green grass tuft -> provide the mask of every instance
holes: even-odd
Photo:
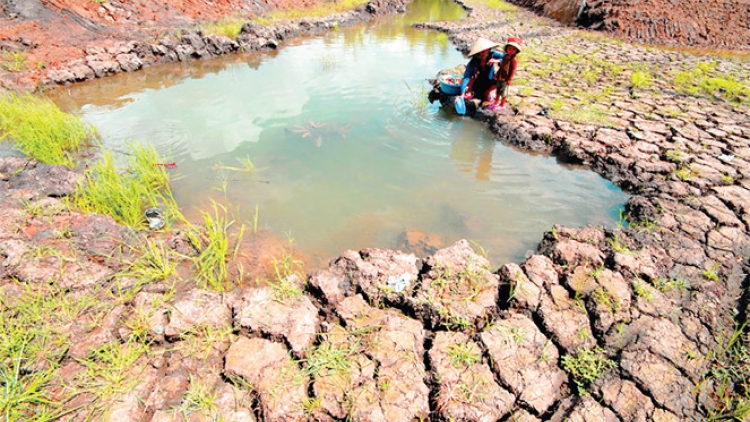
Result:
[[[615,362],[607,358],[604,350],[597,346],[593,350],[585,349],[579,350],[576,356],[567,355],[562,358],[563,368],[573,376],[574,381],[578,388],[579,395],[583,395],[588,394],[586,388],[603,375],[605,371],[615,367]]]
[[[648,86],[652,83],[652,79],[650,75],[646,71],[640,70],[636,70],[631,74],[630,79],[630,86],[633,88],[642,88]]]
[[[0,63],[0,68],[9,72],[20,72],[27,68],[26,52],[3,51]]]
[[[274,270],[273,279],[269,281],[269,286],[273,288],[274,292],[274,299],[282,303],[290,303],[295,301],[302,296],[304,286],[301,281],[303,278],[303,262],[295,258],[293,254],[289,253],[284,253],[278,258],[273,258],[272,263]]]
[[[578,106],[573,109],[563,109],[565,108],[555,109],[561,105],[557,102],[552,104],[550,116],[556,119],[567,120],[577,123],[591,123],[606,126],[612,126],[613,124],[610,115],[604,111],[601,107],[594,105],[587,106],[585,105]]]
[[[26,360],[25,349],[28,339],[23,338],[17,354],[12,360],[11,366],[0,366],[0,384],[4,387],[0,397],[0,408],[4,421],[14,421],[29,420],[25,418],[35,413],[31,410],[38,406],[50,404],[46,394],[42,389],[52,377],[52,371],[35,371],[21,375],[22,362]],[[38,421],[40,414],[36,413],[34,420]]]
[[[695,96],[705,95],[735,103],[750,103],[750,86],[747,82],[737,78],[733,75],[717,71],[717,63],[714,61],[707,63],[698,63],[694,69],[683,71],[674,72],[673,84],[678,91],[684,94]]]
[[[725,341],[719,338],[719,346],[714,350],[710,351],[707,357],[710,362],[709,369],[698,385],[703,386],[709,396],[713,398],[714,406],[707,409],[706,420],[711,421],[746,421],[750,416],[750,350],[748,346],[750,340],[744,326],[737,328],[729,339]]]
[[[686,291],[690,288],[690,284],[687,280],[679,278],[673,278],[668,280],[664,278],[658,278],[653,281],[654,286],[660,291],[664,293],[669,292],[674,290],[681,291]]]
[[[215,22],[204,24],[201,28],[206,35],[214,35],[225,36],[231,39],[235,39],[239,36],[242,26],[248,21],[241,18],[235,17],[229,17]]]
[[[299,8],[277,9],[262,17],[256,18],[251,22],[261,25],[272,25],[280,21],[307,18],[323,17],[352,10],[362,5],[366,4],[369,0],[339,0],[341,1],[326,2],[320,3],[308,8]]]
[[[144,212],[149,207],[163,207],[168,221],[175,218],[181,218],[177,205],[172,195],[169,178],[163,166],[155,166],[162,161],[152,146],[130,145],[132,153],[128,161],[129,166],[125,170],[117,169],[112,153],[106,150],[102,159],[85,172],[85,183],[78,188],[73,201],[83,212],[92,212],[110,216],[119,223],[132,227],[145,227],[146,222]]]
[[[0,94],[0,140],[6,139],[14,142],[15,148],[25,155],[36,159],[44,163],[74,167],[74,158],[87,145],[97,137],[95,129],[85,124],[79,117],[65,113],[49,100],[31,95]]]
[[[196,270],[196,281],[203,287],[218,291],[224,291],[229,277],[227,262],[236,256],[245,230],[244,223],[235,237],[235,248],[230,250],[230,236],[229,229],[235,222],[229,220],[226,208],[213,201],[213,214],[206,212],[201,212],[206,226],[201,228],[193,227],[188,233],[188,237],[193,246],[199,251],[199,256],[194,259]]]
[[[116,283],[112,293],[122,302],[128,302],[132,300],[142,287],[152,283],[166,280],[177,273],[178,260],[174,257],[172,252],[164,243],[144,238],[135,247],[131,247],[131,251],[139,257],[130,262],[124,261],[125,267],[115,277]],[[131,280],[133,284],[127,283],[123,287],[122,280]]]
[[[358,342],[355,342],[346,347],[342,345],[335,346],[328,342],[323,343],[310,354],[308,358],[302,361],[304,365],[304,372],[310,376],[327,376],[344,372],[351,368],[353,357],[360,352],[360,346]]]
[[[454,367],[458,368],[469,367],[479,362],[481,359],[480,350],[472,343],[466,343],[464,344],[454,344],[448,346],[448,354]]]
[[[517,6],[507,2],[500,0],[486,0],[486,5],[491,8],[496,9],[503,11],[513,11],[517,10]]]
[[[182,402],[179,407],[184,419],[189,420],[192,414],[202,415],[210,418],[214,417],[217,411],[217,407],[215,403],[217,397],[217,393],[211,385],[191,375],[189,387],[185,393]]]
[[[0,392],[0,418],[4,421],[38,421],[59,420],[64,403],[52,400],[47,393],[50,384],[55,382],[55,372],[66,353],[70,337],[70,326],[85,313],[93,314],[92,309],[99,302],[92,296],[86,295],[78,296],[68,295],[64,289],[57,288],[53,282],[48,290],[36,292],[28,285],[18,297],[4,296],[0,297]]]

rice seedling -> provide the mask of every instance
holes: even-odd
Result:
[[[30,201],[26,199],[22,198],[19,202],[23,207],[27,218],[35,218],[43,216],[43,206],[37,201]]]
[[[233,250],[230,249],[230,236],[229,229],[235,222],[229,220],[226,208],[213,201],[213,214],[206,212],[201,212],[205,224],[203,228],[192,227],[188,232],[188,238],[193,246],[200,253],[194,260],[196,271],[196,280],[203,288],[210,288],[216,291],[224,291],[229,275],[227,263],[236,256],[246,227],[243,223],[234,238],[235,246]]]
[[[86,184],[78,188],[75,204],[85,212],[94,212],[111,216],[120,223],[132,226],[137,226],[143,223],[142,211],[144,207],[141,191],[144,187],[138,185],[136,181],[123,175],[116,167],[111,152],[105,152],[101,162],[95,163],[91,169],[85,173]]]
[[[161,281],[166,279],[176,273],[177,262],[171,259],[169,251],[164,244],[149,240],[145,240],[145,245],[142,249],[142,255],[129,266],[128,270],[121,274],[128,276],[146,280]]]
[[[694,69],[677,71],[674,74],[673,84],[678,91],[685,94],[694,96],[707,95],[715,98],[737,103],[746,103],[750,102],[750,85],[731,74],[716,71],[717,66],[717,62],[713,61],[708,63],[698,63]]]
[[[685,291],[689,289],[690,285],[689,281],[679,278],[673,278],[668,280],[664,278],[658,278],[653,281],[654,286],[660,291],[664,293],[674,290]]]
[[[74,167],[74,158],[86,146],[95,140],[97,136],[95,128],[87,125],[78,117],[61,111],[55,104],[48,100],[28,94],[22,95],[8,93],[0,95],[0,140],[9,140],[13,142],[16,149],[25,155],[36,159],[44,163],[62,165]]]
[[[457,384],[457,386],[461,394],[461,400],[466,403],[480,403],[484,402],[486,392],[490,384],[486,379],[480,379],[475,379],[470,382],[463,381]]]
[[[465,332],[474,330],[473,324],[466,318],[462,316],[453,314],[449,311],[443,311],[443,308],[439,309],[440,316],[443,320],[443,324],[447,329],[461,331]]]
[[[620,238],[618,234],[615,234],[613,237],[607,240],[612,250],[618,253],[631,255],[635,255],[635,253],[629,249],[626,243]]]
[[[136,362],[140,356],[148,351],[146,346],[138,343],[129,343],[121,344],[118,342],[112,342],[99,349],[93,351],[89,357],[82,362],[90,371],[94,378],[101,378],[115,386],[123,383],[129,379],[127,372]]]
[[[593,293],[593,298],[596,304],[604,307],[613,315],[620,311],[621,306],[620,300],[616,298],[608,291],[599,286]]]
[[[695,174],[693,170],[688,166],[684,166],[679,168],[672,173],[676,178],[682,181],[687,181],[691,179]]]
[[[73,202],[84,212],[91,212],[111,216],[119,223],[133,227],[143,227],[146,222],[143,210],[153,207],[162,207],[166,208],[167,221],[176,218],[182,218],[172,194],[168,175],[162,166],[155,166],[160,160],[154,148],[134,144],[130,146],[132,153],[128,158],[129,168],[122,170],[118,169],[110,151],[105,151],[101,161],[95,163],[84,174],[85,183],[78,187]]]
[[[654,232],[658,229],[658,223],[655,221],[645,220],[647,221],[635,222],[630,224],[630,227],[637,228],[639,232],[645,232],[650,234]]]
[[[729,101],[739,103],[748,103],[750,100],[750,87],[741,81],[730,75],[725,76],[709,77],[701,78],[698,85],[703,92],[714,97],[722,97]]]
[[[157,192],[164,191],[171,195],[171,187],[168,175],[164,166],[154,165],[162,160],[153,146],[146,146],[136,143],[128,144],[130,151],[129,160],[130,170],[139,182],[145,184],[149,187],[148,194],[153,196]]]
[[[701,272],[702,276],[708,280],[716,282],[720,282],[721,280],[716,270],[722,265],[718,262],[713,264],[710,267],[705,269]]]
[[[149,311],[146,311],[142,309],[135,309],[133,314],[125,321],[125,326],[131,331],[128,335],[128,342],[135,342],[145,344],[149,344],[148,336],[150,328],[149,320],[157,312],[153,310]]]
[[[637,297],[643,298],[644,300],[649,301],[653,300],[653,295],[650,290],[646,287],[646,283],[642,280],[636,279],[631,282],[634,291]]]

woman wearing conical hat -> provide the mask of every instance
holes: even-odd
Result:
[[[474,98],[483,101],[488,100],[487,95],[494,89],[495,83],[492,78],[492,58],[491,49],[500,45],[486,38],[480,37],[475,42],[468,55],[470,58],[465,70],[462,83],[462,93],[466,99]]]

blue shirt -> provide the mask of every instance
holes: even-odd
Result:
[[[468,84],[471,77],[477,69],[477,66],[472,58],[468,63],[465,70],[462,81],[461,88],[461,93],[464,94],[466,90]],[[505,55],[504,53],[496,51],[492,51],[490,59],[497,59],[501,60]],[[492,79],[494,78],[495,68],[496,67],[492,66],[489,73],[488,78]]]

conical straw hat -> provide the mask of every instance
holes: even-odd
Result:
[[[468,56],[472,56],[478,53],[492,48],[501,45],[498,43],[496,43],[486,38],[481,37],[476,40],[469,53]]]

